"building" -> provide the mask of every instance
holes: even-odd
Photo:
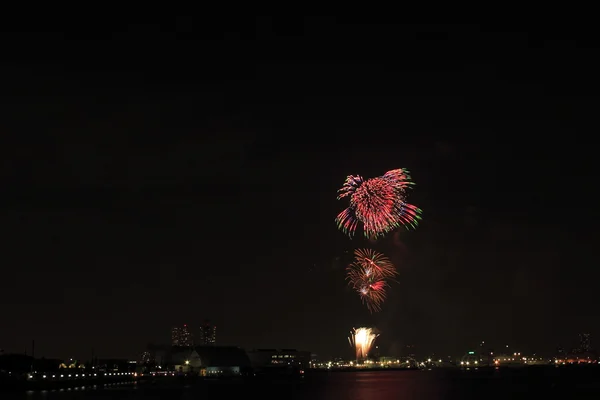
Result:
[[[199,373],[201,367],[201,363],[198,354],[194,348],[184,347],[173,347],[170,352],[169,357],[168,368],[172,368],[179,373]]]
[[[199,340],[197,345],[206,346],[212,346],[216,344],[216,326],[212,325],[208,320],[200,327],[200,331]]]
[[[175,370],[179,373],[206,376],[239,376],[250,372],[251,364],[245,351],[241,348],[229,346],[197,346],[190,349],[179,348],[170,356]]]
[[[588,333],[581,333],[579,336],[580,342],[579,346],[579,350],[582,352],[589,352],[592,350],[591,345],[591,335]]]
[[[405,350],[406,356],[407,356],[411,358],[416,358],[416,352],[415,345],[407,345],[405,346]]]
[[[148,351],[144,351],[140,356],[140,363],[145,364],[149,364],[154,362],[155,361],[153,355]]]
[[[117,372],[135,371],[135,367],[136,365],[135,361],[131,364],[130,360],[124,359],[98,359],[96,363],[98,371],[105,372]],[[68,368],[72,368],[70,365]]]
[[[250,372],[251,366],[248,356],[244,350],[237,347],[199,346],[195,348],[199,356],[202,367],[201,374],[208,376],[230,376],[243,375]]]
[[[164,366],[168,363],[169,355],[173,347],[174,346],[149,344],[147,347],[147,351],[149,354],[150,359],[150,363],[154,364],[157,366]]]
[[[247,352],[252,368],[256,371],[261,371],[279,368],[288,368],[302,370],[308,369],[310,367],[311,357],[311,353],[307,351],[299,351],[295,349],[258,349]]]
[[[171,342],[172,346],[179,347],[192,347],[194,343],[193,342],[193,337],[186,324],[182,325],[184,326],[178,327],[173,327],[171,331]]]

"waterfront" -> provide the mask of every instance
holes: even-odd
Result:
[[[157,381],[153,383],[130,383],[103,385],[92,387],[57,390],[2,393],[3,399],[110,399],[194,399],[209,396],[216,396],[230,398],[259,396],[263,398],[330,399],[366,400],[419,399],[427,400],[442,399],[502,399],[529,398],[541,396],[545,398],[577,399],[600,398],[600,368],[574,368],[532,367],[523,369],[455,370],[437,370],[350,372],[342,373],[337,372],[316,374],[305,379],[287,380],[217,380],[198,383],[178,383],[174,381]]]

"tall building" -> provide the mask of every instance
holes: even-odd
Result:
[[[186,324],[181,327],[173,327],[171,331],[171,342],[172,346],[187,347],[193,347],[193,337]]]
[[[141,354],[140,358],[140,362],[143,364],[145,364],[153,362],[153,358],[152,354],[148,351],[145,351]]]
[[[591,351],[591,335],[588,333],[582,333],[579,335],[580,341],[580,345],[579,343],[580,351],[583,352],[587,352]]]
[[[214,345],[216,342],[216,326],[210,324],[208,320],[200,327],[199,343],[196,344],[207,346]]]

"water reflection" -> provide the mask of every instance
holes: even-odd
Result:
[[[113,384],[41,391],[7,395],[0,393],[0,400],[27,399],[54,399],[58,400],[73,399],[103,400],[116,399],[166,399],[170,400],[217,399],[237,398],[242,399],[259,398],[263,399],[336,400],[396,400],[400,399],[415,400],[457,400],[474,399],[491,400],[500,399],[504,400],[542,398],[547,399],[566,399],[589,398],[600,399],[600,369],[587,371],[578,370],[534,369],[499,370],[495,369],[483,370],[375,371],[319,373],[301,380],[264,380],[244,382],[238,381],[215,381],[198,384],[177,384],[161,381],[154,384]]]
[[[422,399],[427,400],[444,398],[443,395],[447,388],[444,379],[440,379],[436,384],[432,384],[432,374],[426,371],[393,371],[387,372],[382,371],[378,372],[352,372],[339,374],[326,386],[326,390],[316,397],[323,399],[331,399],[336,398],[354,400],[363,400]]]

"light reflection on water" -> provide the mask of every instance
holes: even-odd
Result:
[[[381,372],[368,372],[339,374],[324,386],[322,392],[314,395],[319,398],[325,399],[334,398],[360,400],[375,399],[379,400],[398,399],[442,399],[447,388],[442,375],[435,377],[426,371],[397,371]]]
[[[185,385],[147,384],[136,385],[131,383],[92,386],[66,389],[30,392],[5,396],[0,392],[1,400],[24,399],[46,399],[50,400],[83,399],[95,400],[126,399],[151,399],[188,400],[205,398],[224,399],[235,398],[242,399],[259,398],[263,399],[342,400],[394,400],[401,399],[414,400],[461,399],[501,400],[543,398],[577,399],[581,398],[600,399],[600,369],[584,372],[541,368],[506,371],[491,370],[481,371],[442,370],[424,371],[335,372],[322,374],[301,380],[288,381],[284,380],[240,382],[235,381]]]

